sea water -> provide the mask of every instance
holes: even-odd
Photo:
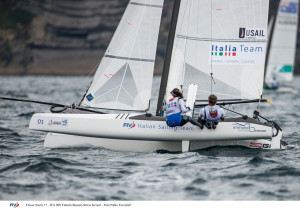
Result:
[[[102,148],[88,147],[68,149],[46,149],[43,145],[46,133],[28,130],[28,126],[31,116],[38,112],[49,112],[49,106],[0,100],[0,200],[137,200],[300,200],[300,119],[300,99],[299,94],[286,93],[288,94],[273,94],[263,95],[268,99],[273,100],[274,104],[262,103],[259,108],[261,115],[275,121],[280,125],[284,132],[283,140],[289,144],[289,148],[284,150],[271,150],[251,149],[240,147],[215,147],[194,152],[178,153],[159,152],[143,153],[110,151]],[[0,96],[12,97],[66,104],[79,103],[92,78],[88,77],[53,77],[29,76],[27,77],[0,77]],[[155,112],[160,77],[155,77],[153,85],[151,111]],[[256,105],[233,106],[234,110],[244,112],[251,116]],[[296,89],[300,92],[300,77],[296,77],[294,83]]]

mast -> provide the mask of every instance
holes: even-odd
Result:
[[[166,89],[169,72],[170,65],[172,56],[172,53],[175,36],[177,23],[181,0],[175,0],[174,3],[172,14],[171,22],[169,32],[167,45],[164,62],[163,70],[162,75],[158,100],[156,114],[157,116],[161,115],[162,111],[162,109],[163,101]]]
[[[273,35],[274,30],[276,21],[279,11],[280,1],[282,0],[278,0],[277,2],[277,6],[274,8],[276,8],[275,12],[276,11],[274,16],[275,16],[272,24],[269,38],[267,48],[265,60],[265,64],[264,77],[264,82],[265,84],[265,80],[267,69],[269,57],[272,41]],[[272,17],[273,16],[271,16],[270,21]]]

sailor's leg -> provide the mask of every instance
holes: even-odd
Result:
[[[182,126],[189,122],[189,120],[188,116],[184,115],[183,117],[182,115],[182,119],[180,125],[181,126]]]
[[[190,117],[190,123],[192,123],[192,124],[197,126],[201,128],[202,129],[203,129],[203,125],[202,124],[197,122],[197,120],[195,120],[195,119]]]
[[[203,126],[203,125],[196,120],[191,117],[185,115],[184,117],[183,115],[183,120],[184,120],[191,123],[196,126],[200,127],[202,130]]]
[[[218,125],[218,121],[214,121],[213,123],[212,121],[212,128],[215,129],[216,129],[217,125]]]
[[[206,120],[205,125],[208,129],[211,129],[212,127],[212,122],[211,121],[207,121]]]
[[[206,122],[206,120],[201,118],[198,118],[198,122],[202,124],[204,126]]]

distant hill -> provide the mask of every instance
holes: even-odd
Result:
[[[23,0],[0,0],[0,74],[31,74],[64,75],[77,75],[90,74],[103,55],[128,3],[128,0]],[[166,0],[163,12],[163,17],[159,39],[155,73],[159,74],[161,72],[167,39],[170,17],[173,4],[173,0]],[[298,48],[296,61],[296,69],[300,74],[300,52]],[[274,13],[276,0],[270,0],[270,14]],[[300,48],[300,40],[299,37],[297,46]]]

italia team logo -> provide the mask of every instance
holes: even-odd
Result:
[[[259,42],[211,42],[209,50],[209,64],[224,65],[260,65],[260,66],[264,65],[264,55],[266,44],[263,40]]]
[[[232,46],[228,44],[212,44],[212,46],[211,51],[212,49],[211,55],[214,56],[236,56],[237,54],[237,48],[234,46]]]

